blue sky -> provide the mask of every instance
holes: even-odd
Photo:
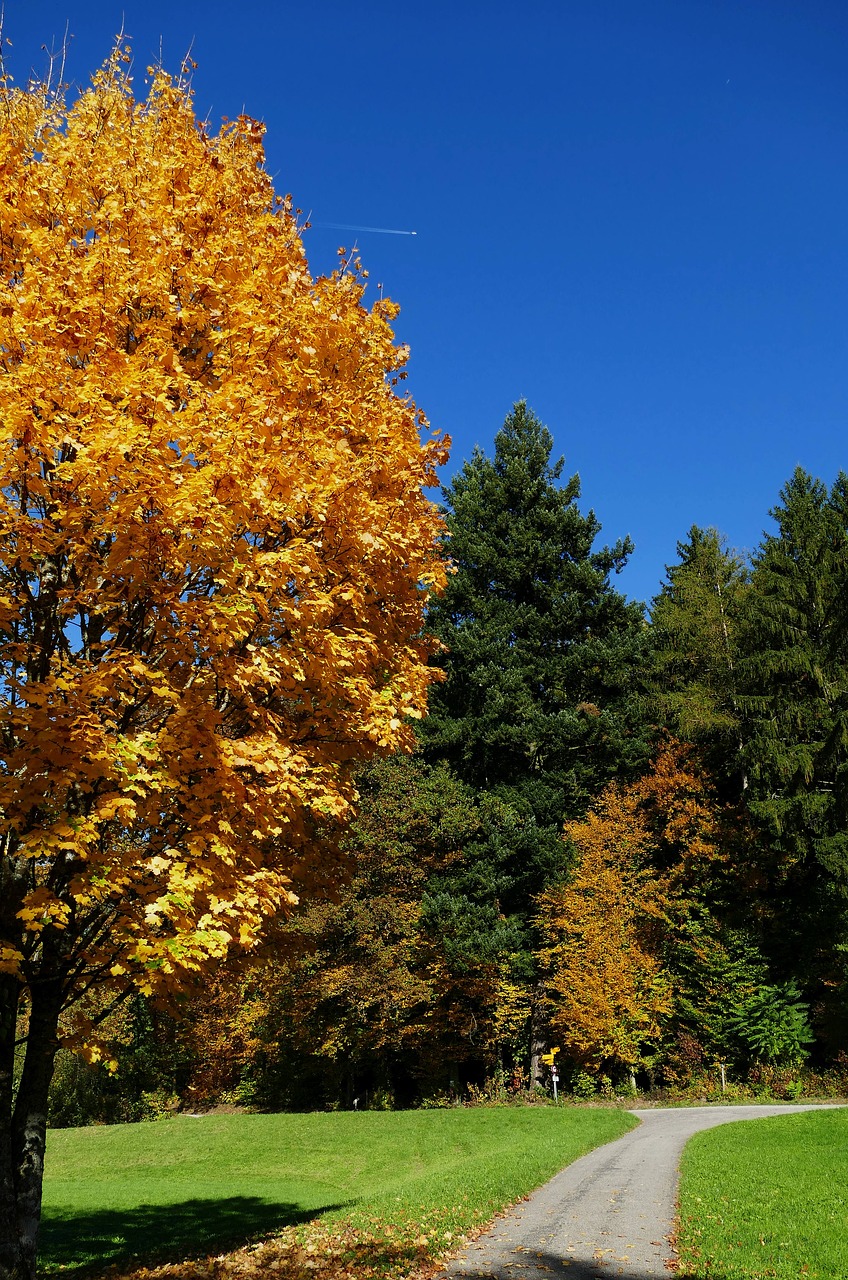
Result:
[[[338,245],[356,239],[371,280],[402,305],[397,337],[412,346],[409,389],[434,424],[454,437],[450,475],[479,443],[486,451],[514,400],[525,397],[551,431],[610,542],[629,532],[637,548],[618,585],[633,597],[650,599],[692,522],[720,527],[738,549],[755,548],[782,485],[798,463],[828,482],[846,468],[848,229],[848,9],[843,0],[487,0],[436,0],[414,5],[363,0],[358,4],[132,0],[5,0],[9,68],[19,82],[45,62],[41,46],[72,32],[67,75],[82,84],[106,55],[122,20],[133,41],[140,90],[146,64],[159,57],[174,72],[191,45],[197,110],[214,124],[243,110],[266,121],[268,166],[278,188],[313,218],[305,243],[314,272],[331,269]],[[416,237],[343,232],[318,225],[327,222],[416,230]]]

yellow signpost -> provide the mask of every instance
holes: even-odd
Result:
[[[555,1059],[556,1055],[561,1051],[558,1046],[552,1048],[549,1052],[541,1055],[541,1062],[550,1068],[553,1090],[554,1101],[557,1102],[557,1092],[558,1074]]]

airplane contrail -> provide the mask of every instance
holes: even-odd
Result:
[[[410,236],[416,236],[418,231],[412,230],[404,230],[366,226],[362,226],[347,224],[341,224],[333,222],[315,222],[311,224],[316,227],[351,231]]]

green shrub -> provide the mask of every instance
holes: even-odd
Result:
[[[771,1098],[787,1100],[795,1100],[805,1092],[803,1073],[796,1067],[765,1064],[757,1064],[748,1072],[748,1079],[754,1090],[755,1096],[766,1099]]]
[[[469,1106],[499,1106],[508,1104],[512,1099],[507,1087],[505,1073],[499,1068],[491,1076],[486,1078],[482,1086],[468,1085],[467,1092]]]
[[[588,1073],[583,1071],[579,1071],[575,1075],[571,1083],[571,1092],[574,1097],[584,1099],[588,1099],[594,1097],[596,1093],[596,1082],[594,1077]]]
[[[373,1089],[367,1100],[367,1109],[371,1111],[391,1111],[395,1109],[395,1098],[394,1094],[390,1089],[384,1088]]]
[[[447,1109],[456,1107],[460,1105],[455,1095],[451,1092],[445,1091],[441,1091],[423,1098],[419,1105],[421,1109]]]
[[[807,1047],[814,1041],[808,1018],[808,1006],[800,998],[800,991],[795,981],[779,985],[761,985],[740,1007],[732,1022],[732,1029],[747,1059],[756,1063],[780,1065],[799,1065],[807,1057]]]

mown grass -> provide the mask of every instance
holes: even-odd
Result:
[[[685,1148],[681,1171],[679,1247],[681,1258],[680,1280],[687,1276],[724,1280],[843,1280],[848,1274],[848,1110],[809,1112],[726,1125],[696,1135]]]
[[[167,1122],[54,1131],[49,1135],[40,1264],[46,1272],[139,1262],[151,1263],[223,1251],[287,1229],[288,1249],[311,1250],[316,1239],[335,1241],[320,1250],[364,1254],[356,1274],[401,1272],[411,1259],[446,1250],[451,1241],[489,1219],[505,1205],[525,1195],[574,1159],[631,1128],[636,1120],[614,1109],[497,1108],[417,1112],[179,1117]],[[321,1231],[300,1225],[322,1218]]]

